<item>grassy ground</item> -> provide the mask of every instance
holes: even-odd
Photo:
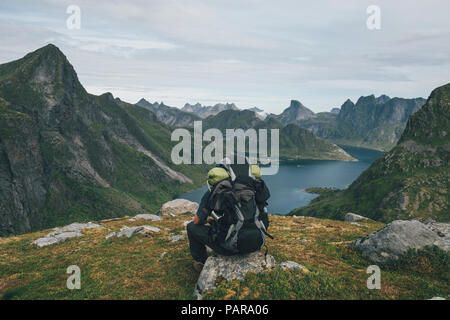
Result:
[[[29,243],[46,234],[50,230],[0,239],[0,298],[7,299],[194,299],[192,292],[198,276],[193,270],[187,239],[173,243],[168,239],[173,234],[180,234],[184,229],[183,222],[191,219],[192,215],[183,215],[176,217],[165,217],[162,221],[150,222],[143,220],[131,222],[126,218],[101,222],[107,229],[84,230],[82,237],[39,249]],[[306,266],[310,272],[284,271],[278,268],[261,274],[248,274],[243,281],[218,281],[218,289],[205,295],[204,299],[426,299],[436,296],[450,297],[450,279],[448,273],[450,262],[449,254],[434,250],[428,250],[420,254],[412,253],[406,259],[387,266],[381,266],[381,290],[368,290],[366,286],[367,274],[366,269],[371,263],[351,248],[351,242],[358,237],[381,228],[383,224],[375,222],[363,222],[358,226],[347,222],[312,218],[271,216],[270,232],[275,236],[275,240],[268,240],[269,254],[273,255],[277,262],[292,260]],[[163,229],[160,233],[135,236],[129,239],[116,237],[105,240],[105,235],[125,225],[133,226],[146,224]],[[69,265],[78,265],[81,270],[81,290],[69,290],[65,287],[68,276],[65,271]]]

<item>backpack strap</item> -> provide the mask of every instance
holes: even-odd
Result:
[[[239,208],[240,204],[238,203],[235,207],[235,211],[238,218],[238,220],[236,224],[232,224],[229,228],[224,242],[222,245],[225,249],[238,253],[237,244],[240,229],[241,229],[244,223],[244,216]]]

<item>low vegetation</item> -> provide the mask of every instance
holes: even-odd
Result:
[[[83,230],[83,237],[42,248],[36,247],[30,243],[50,230],[0,239],[0,298],[5,299],[195,299],[193,291],[198,275],[193,269],[187,239],[175,242],[170,241],[171,235],[181,234],[184,229],[183,222],[192,219],[190,214],[174,217],[163,217],[162,221],[149,222],[144,220],[130,221],[126,218],[100,222],[107,229],[95,229]],[[226,281],[218,279],[217,289],[204,295],[204,299],[426,299],[436,296],[449,297],[450,283],[448,272],[450,265],[450,254],[433,249],[418,253],[411,252],[407,259],[381,268],[381,290],[370,290],[366,288],[367,267],[372,264],[352,248],[352,243],[356,238],[381,228],[384,224],[371,221],[361,222],[359,227],[348,222],[302,217],[271,216],[270,232],[276,239],[268,241],[269,254],[273,255],[277,262],[292,260],[304,265],[310,272],[285,271],[278,268],[259,274],[248,273],[243,281]],[[104,238],[108,233],[117,230],[124,225],[135,226],[145,224],[160,228],[162,232],[135,236],[131,238]],[[70,290],[66,289],[66,281],[69,276],[66,272],[69,265],[78,265],[81,270],[81,290]]]

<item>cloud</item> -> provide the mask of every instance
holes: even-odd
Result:
[[[278,113],[289,104],[289,99],[298,99],[316,111],[328,110],[349,98],[357,99],[359,95],[385,93],[391,96],[427,96],[433,88],[447,82],[450,77],[450,22],[448,15],[450,4],[449,0],[432,0],[425,2],[418,0],[378,1],[381,11],[381,30],[369,31],[366,26],[368,2],[358,0],[338,1],[331,0],[312,1],[285,0],[279,1],[245,0],[187,1],[165,0],[94,1],[78,0],[82,17],[81,30],[67,30],[65,22],[67,16],[66,9],[73,1],[44,0],[39,3],[18,0],[0,3],[0,40],[2,47],[0,62],[11,61],[51,41],[60,47],[74,65],[83,84],[94,93],[109,91],[127,101],[134,102],[143,97],[181,107],[185,102],[213,104],[226,101],[235,102],[243,107],[258,106],[270,112]]]

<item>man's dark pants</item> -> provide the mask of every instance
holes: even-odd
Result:
[[[208,256],[206,250],[206,246],[210,247],[212,250],[221,255],[230,255],[234,254],[228,251],[229,250],[224,249],[217,244],[213,242],[209,239],[209,227],[203,224],[196,225],[191,221],[187,226],[187,234],[189,239],[190,249],[191,254],[195,261],[205,263]]]

